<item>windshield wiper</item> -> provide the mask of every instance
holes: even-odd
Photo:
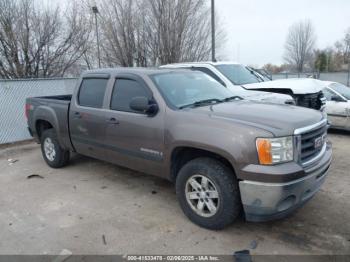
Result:
[[[184,105],[179,107],[179,109],[181,109],[189,107],[197,107],[210,104],[214,102],[216,103],[220,103],[224,101],[221,100],[216,98],[211,98],[213,99],[209,99],[201,100],[197,101],[190,104]]]
[[[234,100],[242,100],[244,99],[240,96],[232,96],[224,99],[215,99],[217,98],[210,99],[200,100],[190,104],[184,105],[179,107],[179,109],[181,109],[189,107],[197,107],[205,105],[212,104],[213,102],[218,103],[228,102]]]
[[[264,82],[264,80],[259,76],[255,70],[249,67],[246,67],[246,68],[251,74],[255,76],[256,79],[257,77],[258,82]]]
[[[242,100],[244,99],[240,96],[230,96],[232,97],[228,97],[220,101],[224,102],[228,102],[234,100]]]

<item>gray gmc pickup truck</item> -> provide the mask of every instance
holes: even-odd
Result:
[[[62,167],[69,162],[70,151],[113,163],[146,173],[166,178],[175,183],[177,196],[184,213],[195,223],[208,229],[220,229],[232,223],[243,211],[246,219],[250,221],[261,221],[282,218],[301,206],[319,190],[326,177],[331,162],[332,150],[327,138],[327,121],[320,111],[293,106],[263,103],[244,100],[236,96],[203,72],[167,69],[161,70],[120,68],[88,71],[81,76],[73,95],[29,98],[26,102],[26,112],[30,134],[41,144],[43,158],[50,167],[57,168]]]

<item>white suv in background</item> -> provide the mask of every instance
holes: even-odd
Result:
[[[182,63],[170,64],[159,67],[162,68],[176,68],[196,70],[201,71],[209,75],[236,94],[250,100],[278,103],[293,104],[318,110],[324,111],[325,103],[325,98],[323,97],[322,88],[317,81],[319,80],[305,78],[303,79],[292,79],[268,81],[259,76],[259,73],[241,64],[233,62],[192,62],[190,63]]]

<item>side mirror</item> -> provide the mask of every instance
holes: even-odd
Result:
[[[331,98],[331,101],[339,102],[343,102],[344,101],[341,97],[333,95]]]
[[[130,101],[130,105],[129,105],[132,110],[142,113],[144,113],[151,116],[155,115],[158,111],[158,106],[152,101],[151,101],[146,97],[135,97]]]

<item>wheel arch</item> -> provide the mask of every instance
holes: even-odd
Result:
[[[230,155],[219,150],[211,149],[205,149],[200,147],[190,146],[177,146],[171,151],[170,162],[170,180],[174,182],[180,169],[188,162],[194,159],[201,157],[207,157],[212,158],[218,160],[224,164],[232,170],[234,174],[236,174],[234,166],[235,166],[233,159],[228,156]]]
[[[37,135],[39,139],[39,141],[41,137],[43,132],[48,129],[54,129],[53,125],[50,122],[46,120],[41,119],[37,119],[35,123],[35,128]]]
[[[39,106],[35,111],[33,118],[35,122],[34,123],[35,132],[38,138],[38,142],[40,142],[41,138],[42,132],[50,128],[54,129],[57,135],[57,137],[58,141],[63,148],[65,144],[66,143],[63,143],[61,136],[61,132],[59,122],[57,118],[56,111],[55,113],[54,109],[47,106]]]

